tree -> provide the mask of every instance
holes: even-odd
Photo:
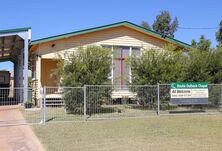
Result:
[[[152,29],[148,22],[144,21],[142,21],[141,24],[141,26],[147,29],[151,30]]]
[[[209,77],[208,75],[208,81],[210,81],[212,83],[222,83],[222,48],[218,47],[218,48],[210,53],[211,54],[209,59],[208,60],[207,69]]]
[[[61,61],[58,62],[57,71],[53,72],[58,75],[57,76],[61,77],[61,86],[66,87],[74,87],[72,88],[63,88],[63,97],[65,105],[65,108],[68,113],[76,113],[80,114],[84,112],[83,111],[84,101],[83,100],[84,92],[82,88],[75,88],[78,87],[82,87],[85,85],[100,85],[106,83],[110,80],[109,78],[111,69],[112,59],[111,55],[112,51],[110,49],[97,46],[89,46],[85,48],[81,47],[74,52],[68,55],[67,59],[63,60],[60,58]],[[88,114],[93,112],[92,110],[98,111],[98,107],[100,109],[103,99],[105,93],[106,97],[109,93],[108,89],[107,92],[96,87],[98,89],[93,89],[93,95],[90,93],[88,93],[87,98],[87,104]],[[91,90],[86,90],[89,91]]]
[[[189,56],[187,59],[185,69],[186,69],[184,73],[186,73],[184,77],[184,81],[196,82],[200,82],[204,81],[210,83],[216,84],[220,84],[222,81],[222,52],[219,48],[213,51],[201,51],[197,49],[190,52],[189,51]],[[221,89],[220,85],[209,85],[209,106],[214,107],[218,107],[219,105],[220,96],[221,92]]]
[[[193,48],[197,49],[201,51],[210,51],[211,49],[211,41],[209,39],[205,39],[204,35],[201,35],[200,38],[199,42],[197,42],[194,40],[192,40],[191,44]]]
[[[143,85],[150,84],[154,85],[158,83],[169,83],[177,81],[183,81],[198,82],[205,81],[211,83],[222,83],[222,48],[219,47],[213,51],[203,51],[196,49],[189,52],[185,52],[177,50],[178,51],[172,51],[166,50],[162,51],[157,49],[145,50],[142,56],[138,57],[132,56],[128,61],[131,67],[132,75],[132,83],[136,85]]]
[[[193,82],[197,82],[208,81],[208,73],[207,66],[208,62],[210,59],[210,52],[206,51],[194,50],[190,52],[189,51],[188,56],[184,64],[185,71],[183,75],[183,80],[181,81]]]
[[[132,56],[128,61],[131,67],[132,75],[132,83],[135,85],[144,85],[149,84],[154,85],[158,83],[169,83],[173,81],[181,81],[181,78],[183,73],[184,57],[186,56],[183,56],[181,51],[176,52],[170,51],[164,51],[157,49],[153,49],[149,50],[144,50],[144,54],[140,57]]]
[[[199,47],[190,51],[186,52],[181,50],[175,50],[172,46],[168,46],[165,50],[154,49],[148,50],[144,50],[142,55],[140,57],[136,56],[132,56],[128,61],[131,67],[132,75],[132,85],[155,85],[158,83],[162,84],[164,83],[168,84],[172,82],[205,82],[218,84],[222,83],[222,48],[219,47],[213,51],[207,51],[199,50]],[[148,90],[144,91],[137,89],[135,91],[142,105],[149,104],[151,108],[155,108],[155,101],[151,101],[156,95],[156,91],[153,91],[151,87]],[[209,85],[209,106],[214,107],[218,107],[220,104],[219,100],[220,100],[221,87],[214,85],[215,86]],[[170,91],[170,87],[166,85],[160,87],[160,105],[161,109],[169,109],[173,107],[169,105],[169,101],[170,97],[169,93]],[[147,98],[147,92],[151,95]]]
[[[109,79],[111,68],[112,59],[111,56],[111,50],[107,48],[103,48],[98,46],[89,46],[85,48],[80,48],[68,56],[68,59],[63,63],[65,64],[63,69],[62,76],[62,80],[61,82],[62,86],[72,86],[72,87],[88,85],[98,85],[103,84],[109,81]]]
[[[160,15],[157,15],[156,19],[153,24],[152,26],[153,30],[165,36],[173,37],[175,32],[177,31],[178,24],[178,20],[176,16],[175,18],[171,23],[171,17],[169,12],[167,11],[162,11]]]
[[[182,51],[175,51],[175,50],[172,45],[171,47],[167,47],[171,50],[152,49],[146,50],[143,51],[143,55],[139,56],[141,57],[136,56],[132,56],[128,61],[131,67],[132,75],[132,84],[135,85],[155,85],[158,83],[164,84],[165,83],[170,83],[176,81],[182,81],[183,79],[182,80],[184,73],[184,60],[186,57],[183,53]],[[141,102],[142,105],[149,105],[147,106],[154,109],[156,106],[156,100],[155,102],[156,94],[156,87],[150,87],[145,91],[138,89],[136,89],[137,96]],[[170,107],[168,103],[169,97],[169,96],[165,97],[162,97],[161,106],[162,109],[168,107]],[[169,94],[170,88],[167,86],[163,87],[161,87],[161,93],[164,94]]]
[[[216,39],[218,42],[220,47],[221,45],[222,47],[222,20],[219,25],[219,29],[216,33]]]
[[[156,16],[156,20],[154,22],[152,26],[152,30],[153,30],[163,35],[163,36],[174,37],[174,33],[177,31],[178,25],[178,23],[179,25],[178,20],[176,16],[172,22],[172,20],[169,12],[167,11],[161,11],[161,13],[160,14]],[[148,23],[143,21],[141,25],[142,26],[145,28],[151,29]]]

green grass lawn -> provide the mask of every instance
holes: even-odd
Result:
[[[108,113],[106,108],[106,112],[100,112],[89,115],[86,116],[90,119],[97,118],[110,118],[129,117],[134,117],[154,116],[156,115],[156,111],[155,110],[141,109],[133,109],[127,106],[123,105],[116,105],[109,108],[110,112],[109,111]],[[84,119],[83,113],[75,114],[70,114],[66,113],[64,107],[47,107],[46,110],[46,120],[47,122],[62,121],[83,121]],[[31,109],[27,109],[21,108],[20,110],[25,118],[29,123],[39,123],[41,120],[43,112],[42,109],[36,108],[38,109],[33,108]],[[118,113],[118,109],[122,111]]]
[[[145,108],[132,108],[131,106],[125,105],[115,105],[109,106],[105,105],[107,106],[102,108],[104,109],[102,110],[87,116],[88,119],[105,118],[114,118],[135,117],[144,117],[155,116],[157,115],[156,110],[152,110],[144,107]],[[64,107],[47,107],[46,110],[46,121],[48,122],[63,121],[83,121],[84,119],[83,113],[75,114],[70,114],[66,113]],[[20,110],[25,118],[29,123],[38,123],[41,121],[43,114],[43,109],[37,108],[25,109],[21,107]],[[177,107],[177,108],[170,110],[161,110],[160,113],[163,114],[170,114],[169,111],[173,111],[177,114],[179,114],[188,111],[187,113],[191,113],[192,109],[183,107]],[[201,110],[204,112],[198,112],[197,108],[194,113],[200,114],[205,113],[222,113],[215,109],[209,109]]]
[[[57,123],[42,125],[33,125],[33,129],[34,131],[48,151],[145,151],[150,150],[165,151],[167,150],[172,151],[202,150],[220,151],[222,148],[222,115],[190,115],[188,116],[170,116],[152,117],[141,119],[108,120],[101,120],[84,122],[74,123]]]

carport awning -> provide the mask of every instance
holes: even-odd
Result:
[[[0,62],[7,61],[12,61],[14,64],[14,71],[15,75],[14,84],[15,87],[24,87],[24,90],[23,99],[25,103],[28,99],[28,52],[29,42],[31,39],[31,28],[16,28],[18,29],[0,30]]]
[[[16,62],[16,57],[19,53],[24,47],[24,39],[23,39],[15,33],[27,31],[31,28],[18,28],[16,29],[4,30],[0,30],[0,62],[10,60],[14,62],[15,60]]]
[[[14,60],[18,54],[18,50],[19,52],[23,47],[24,49],[24,43],[23,39],[16,35],[12,36],[10,36],[0,37],[0,61],[10,60]]]

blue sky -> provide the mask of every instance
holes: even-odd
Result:
[[[222,4],[221,0],[168,0],[94,0],[41,0],[6,0],[1,2],[1,13],[0,29],[4,29],[24,27],[32,27],[32,40],[54,35],[103,25],[126,20],[138,24],[143,20],[153,23],[157,14],[162,10],[168,10],[173,17],[177,16],[179,20],[179,26],[184,27],[217,27],[222,17],[221,8]],[[190,30],[180,29],[175,33],[175,38],[185,42],[190,43],[192,39],[199,39],[200,35],[205,35],[205,37],[211,40],[215,47],[217,44],[215,38],[216,29],[210,30]],[[13,65],[7,62],[5,63],[0,63],[0,69],[12,69]]]

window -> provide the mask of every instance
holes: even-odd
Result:
[[[134,47],[132,47],[132,55],[138,56],[142,55],[141,54],[140,48]]]
[[[121,46],[116,46],[102,45],[102,47],[107,48],[109,48],[113,50],[113,61],[112,80],[114,85],[127,85],[131,80],[130,76],[131,72],[131,71],[130,67],[126,64],[126,58],[130,56],[131,55],[140,56],[141,54],[141,48],[139,47]],[[131,54],[130,52],[131,49]]]

